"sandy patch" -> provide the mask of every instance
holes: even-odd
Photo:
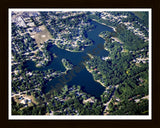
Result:
[[[123,42],[118,38],[116,37],[112,37],[112,39],[113,39],[121,44],[124,44],[124,42]]]
[[[46,41],[50,39],[52,39],[52,37],[50,33],[43,24],[42,26],[39,26],[39,29],[42,31],[32,34],[31,33],[31,37],[33,37],[35,39],[38,46],[39,48],[41,43],[42,44]]]
[[[43,38],[47,36],[45,35],[40,36]]]

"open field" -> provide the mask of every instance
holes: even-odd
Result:
[[[25,98],[25,99],[29,99],[33,102],[32,103],[37,105],[38,104],[35,100],[34,96],[30,95],[31,96],[24,94],[20,95],[18,95],[13,97],[15,102],[20,103],[21,103],[22,100],[17,99],[21,97],[21,96]]]
[[[143,18],[144,12],[132,12],[141,19]]]
[[[52,38],[51,34],[49,32],[44,25],[40,26],[39,27],[39,28],[41,31],[31,36],[34,38],[35,38],[36,42],[38,46],[39,47],[42,42],[43,45],[44,42]]]

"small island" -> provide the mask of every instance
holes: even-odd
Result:
[[[72,69],[73,67],[73,66],[69,61],[64,58],[61,60],[63,65],[66,69],[67,71]]]

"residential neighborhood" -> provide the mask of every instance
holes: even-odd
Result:
[[[61,10],[63,11],[31,10],[24,10],[20,11],[15,9],[10,12],[10,42],[11,44],[9,62],[11,65],[10,72],[11,108],[12,115],[44,115],[48,116],[63,115],[73,115],[77,116],[86,115],[100,115],[106,117],[109,115],[148,115],[149,111],[150,94],[149,93],[149,63],[150,59],[149,52],[150,42],[149,31],[149,23],[148,19],[149,15],[148,11],[141,12],[127,11],[103,11],[97,10],[87,11],[81,10],[77,11]]]

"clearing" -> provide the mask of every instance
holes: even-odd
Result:
[[[50,33],[43,24],[42,26],[39,26],[39,28],[41,31],[35,34],[31,35],[34,39],[35,37],[36,42],[38,46],[39,48],[41,43],[42,44],[46,41],[50,39],[52,39],[52,37]]]

